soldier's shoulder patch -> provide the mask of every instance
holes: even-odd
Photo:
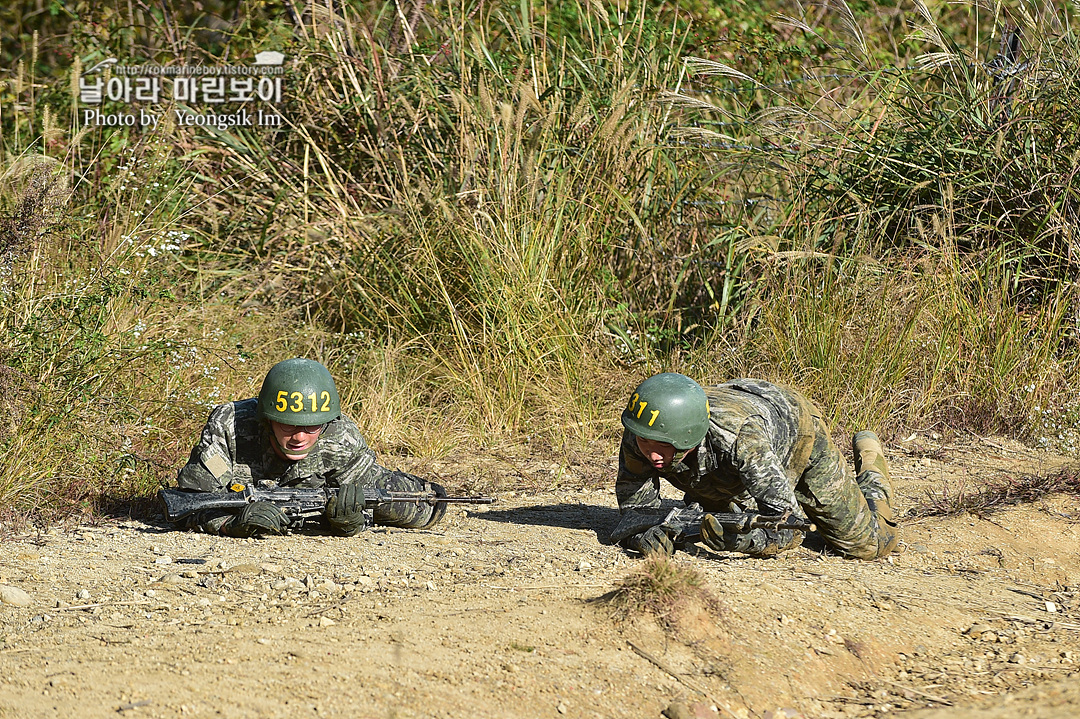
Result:
[[[202,457],[202,462],[208,471],[213,475],[215,479],[219,479],[229,471],[230,467],[228,462],[223,458],[216,454]]]

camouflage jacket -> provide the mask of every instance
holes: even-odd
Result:
[[[389,471],[377,464],[374,452],[367,445],[357,426],[344,415],[328,423],[310,453],[300,460],[290,461],[281,458],[273,451],[271,431],[255,414],[257,400],[253,398],[219,405],[212,410],[197,445],[193,448],[187,464],[178,471],[178,485],[180,489],[200,491],[220,491],[235,482],[258,485],[271,482],[279,486],[321,487],[325,485],[334,487],[357,481],[370,485]]]
[[[433,489],[424,479],[402,472],[394,472],[379,465],[356,425],[344,414],[326,425],[312,450],[300,460],[291,461],[280,458],[273,450],[271,429],[255,415],[257,400],[253,398],[216,406],[211,412],[198,443],[193,449],[186,465],[178,471],[179,489],[198,491],[219,491],[234,483],[318,488],[324,486],[336,487],[356,482],[394,492],[427,492]],[[376,524],[403,527],[424,527],[441,517],[430,504],[423,503],[384,503],[373,508],[373,518]],[[181,527],[217,534],[231,514],[226,510],[207,510],[189,516],[180,523]]]
[[[620,511],[660,506],[660,478],[686,493],[688,502],[696,501],[709,511],[726,511],[732,501],[743,508],[767,514],[802,513],[793,489],[807,465],[816,432],[813,417],[821,415],[807,400],[793,390],[760,380],[740,379],[706,388],[710,411],[710,427],[702,443],[682,460],[663,470],[655,470],[638,448],[635,436],[626,431],[621,442],[616,490]]]

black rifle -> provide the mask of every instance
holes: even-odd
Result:
[[[196,492],[173,489],[161,489],[158,494],[165,508],[166,520],[175,522],[193,513],[207,509],[239,509],[252,502],[268,501],[280,508],[289,519],[291,528],[299,528],[307,518],[322,517],[329,500],[337,495],[339,489],[330,487],[314,488],[284,487],[263,488],[234,484],[228,490],[215,492]],[[491,504],[497,500],[492,497],[477,496],[465,497],[442,497],[433,492],[408,493],[387,491],[371,486],[364,486],[365,513],[370,513],[372,506],[394,502],[426,503],[434,505],[441,502],[454,503]]]
[[[741,534],[746,534],[757,528],[772,530],[790,529],[807,532],[816,530],[816,525],[806,519],[788,513],[772,516],[746,512],[725,513],[704,511],[699,504],[693,503],[685,507],[667,510],[650,508],[627,511],[611,536],[611,542],[617,542],[658,525],[677,545],[699,541],[701,522],[705,514],[711,514],[726,531]]]

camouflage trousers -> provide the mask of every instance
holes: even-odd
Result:
[[[849,557],[868,560],[888,555],[894,549],[899,537],[899,530],[892,509],[892,490],[886,462],[875,437],[870,433],[857,433],[856,440],[868,434],[874,440],[855,451],[856,475],[852,473],[821,419],[815,416],[816,434],[808,465],[794,487],[796,498],[808,516],[817,526],[818,532],[830,546]],[[876,451],[867,451],[866,446],[876,447]]]

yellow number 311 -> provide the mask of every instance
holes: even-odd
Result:
[[[638,393],[634,393],[628,407],[628,411],[635,414],[636,417],[640,419],[644,411],[648,404],[648,402],[641,402]],[[659,410],[650,410],[650,418],[648,422],[648,426],[652,427],[660,412]]]

